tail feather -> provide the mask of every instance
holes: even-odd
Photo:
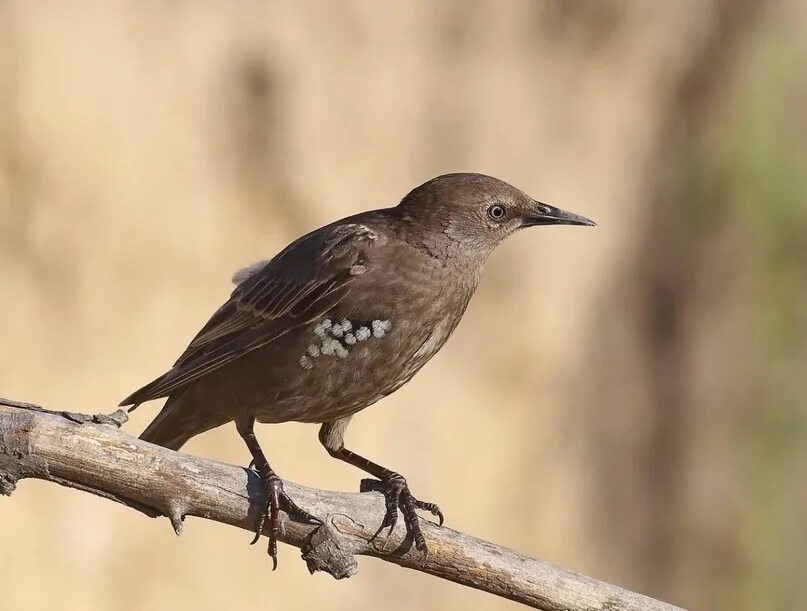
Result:
[[[193,437],[223,424],[231,420],[226,413],[220,413],[208,410],[200,409],[192,393],[183,390],[170,395],[162,409],[140,436],[142,440],[174,450],[178,450]]]
[[[119,406],[133,406],[130,410],[135,408],[140,404],[155,399],[164,397],[169,394],[163,391],[167,381],[175,375],[173,369],[134,392],[130,395],[120,402]]]
[[[140,439],[174,450],[178,450],[192,437],[199,432],[194,430],[193,423],[192,411],[178,409],[178,396],[171,396],[158,414],[140,436]]]

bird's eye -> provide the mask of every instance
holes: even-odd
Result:
[[[488,208],[487,213],[492,220],[499,221],[505,217],[506,213],[505,207],[499,204],[494,204]]]

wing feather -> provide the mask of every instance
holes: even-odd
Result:
[[[167,395],[206,374],[274,341],[294,328],[317,319],[329,311],[347,295],[356,276],[357,265],[364,269],[370,248],[386,241],[380,234],[363,225],[348,223],[328,226],[299,239],[262,267],[247,274],[233,292],[229,300],[219,308],[192,341],[170,371],[125,399],[120,405],[137,404]]]

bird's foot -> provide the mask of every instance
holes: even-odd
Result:
[[[438,518],[438,525],[442,526],[444,519],[442,512],[436,504],[419,500],[412,495],[404,477],[397,473],[391,472],[382,479],[362,479],[360,487],[360,492],[379,491],[385,495],[386,513],[381,525],[371,539],[375,539],[385,528],[389,528],[388,533],[392,532],[397,522],[399,507],[402,512],[408,535],[411,535],[416,549],[423,553],[424,564],[428,558],[428,549],[419,522],[416,510],[421,509],[429,512]]]
[[[279,510],[283,509],[291,518],[297,521],[319,524],[324,522],[300,507],[284,492],[282,480],[273,473],[263,479],[265,490],[266,503],[258,518],[254,538],[250,544],[255,544],[259,539],[268,520],[269,526],[269,540],[267,552],[272,557],[273,571],[277,568],[277,537],[279,530]]]

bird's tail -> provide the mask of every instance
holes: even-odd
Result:
[[[179,450],[188,440],[197,435],[226,423],[231,420],[226,413],[205,409],[197,401],[193,392],[185,388],[169,396],[169,397],[159,414],[140,435],[140,439],[174,450]]]
[[[183,392],[169,397],[159,414],[140,435],[140,439],[152,443],[174,450],[178,450],[192,437],[200,432],[193,424],[193,409],[181,409]]]
[[[169,388],[170,383],[176,376],[176,369],[172,369],[167,372],[143,387],[134,392],[120,402],[119,406],[132,406],[129,411],[133,410],[142,403],[155,399],[169,396],[174,389]]]

